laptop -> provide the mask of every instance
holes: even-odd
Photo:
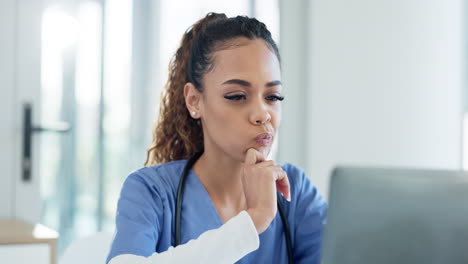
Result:
[[[337,167],[331,174],[329,207],[322,248],[323,264],[398,264],[468,264],[468,173],[459,171],[426,170],[387,168],[369,168]]]

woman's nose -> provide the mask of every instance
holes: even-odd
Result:
[[[256,125],[259,125],[267,123],[271,120],[271,115],[267,109],[267,107],[262,104],[257,104],[252,111],[250,118],[252,123]]]

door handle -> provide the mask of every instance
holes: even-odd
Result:
[[[52,132],[65,133],[70,132],[71,128],[69,124],[65,122],[58,122],[45,127],[41,126],[35,126],[32,122],[32,105],[29,103],[25,103],[23,107],[23,147],[22,170],[22,179],[25,183],[31,181],[32,157],[32,137],[34,132]]]

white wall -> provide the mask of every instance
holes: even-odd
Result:
[[[307,34],[309,26],[308,0],[290,0],[286,1],[280,1],[280,36],[279,47],[282,58],[282,73],[283,93],[286,99],[282,104],[282,119],[279,134],[277,161],[281,163],[289,162],[299,166],[305,169],[307,162],[307,151],[308,133],[306,124],[308,109],[307,90],[308,59],[307,55],[309,51]]]
[[[13,88],[14,84],[14,52],[12,52],[14,49],[14,13],[15,0],[1,0],[0,5],[0,93],[0,173],[0,219],[10,218],[13,215],[12,208],[13,180],[12,182],[14,156],[12,155],[13,149],[13,143],[11,139],[13,138],[14,130],[11,126],[14,115],[13,111],[14,107],[13,105],[15,92]]]
[[[310,62],[308,69],[308,113],[305,120],[308,133],[306,170],[323,194],[328,195],[328,177],[331,169],[337,164],[372,165],[459,169],[461,165],[461,125],[464,51],[463,42],[463,2],[459,0],[442,1],[434,0],[330,0],[324,1],[316,0],[310,2],[308,12],[310,18],[307,55]]]

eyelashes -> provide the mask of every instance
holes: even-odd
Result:
[[[230,100],[236,101],[245,100],[247,99],[245,95],[237,94],[239,95],[225,95],[224,98]]]
[[[270,96],[267,96],[267,99],[273,101],[282,101],[284,100],[284,96],[278,95],[274,95]]]
[[[247,99],[246,95],[242,94],[236,94],[234,95],[225,95],[224,98],[228,100],[237,101],[245,100]],[[270,101],[276,102],[277,101],[282,101],[284,100],[284,96],[278,95],[268,95],[270,96],[266,96],[266,99]]]

